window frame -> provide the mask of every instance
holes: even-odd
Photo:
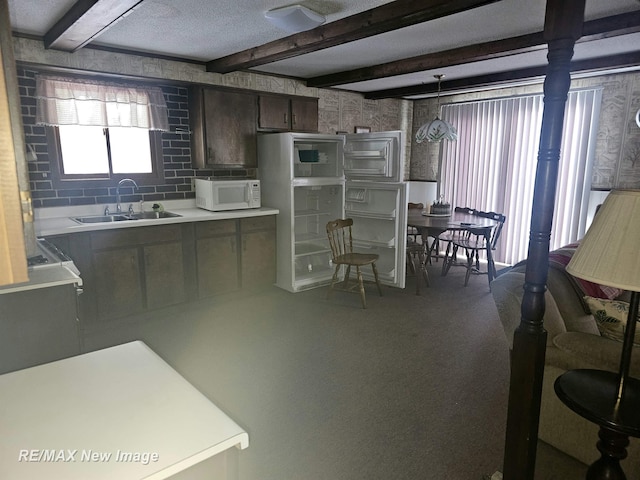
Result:
[[[121,179],[130,178],[134,180],[140,185],[155,185],[164,183],[164,164],[162,142],[162,131],[148,130],[152,168],[152,173],[129,173],[115,174],[111,172],[103,174],[64,174],[62,152],[58,126],[46,126],[46,132],[50,166],[52,177],[52,186],[57,189],[68,189],[80,187],[93,187],[97,188],[115,186]]]

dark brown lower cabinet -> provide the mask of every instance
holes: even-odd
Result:
[[[93,252],[93,263],[92,267],[95,273],[95,287],[94,292],[96,312],[98,319],[103,319],[120,317],[141,312],[145,308],[139,261],[139,249],[135,247],[121,247],[111,250],[106,250]]]
[[[143,246],[144,262],[144,277],[147,308],[158,308],[184,302],[186,298],[185,285],[184,262],[182,251],[183,247],[182,242],[172,242],[165,244]]]
[[[241,237],[241,264],[242,286],[246,289],[260,288],[271,285],[275,282],[276,262],[275,215],[266,217],[257,217],[240,219]]]
[[[202,298],[238,290],[239,286],[238,264],[239,260],[238,253],[237,220],[218,220],[220,221],[200,222],[196,224],[196,244],[198,289],[199,297]]]
[[[77,306],[78,294],[75,284],[66,284],[57,286],[0,294],[0,328],[2,332],[0,336],[0,374],[6,373],[77,355],[81,353]]]
[[[56,236],[47,238],[71,257],[82,274],[84,292],[80,297],[80,320],[86,322],[105,322],[154,309],[183,303],[198,298],[203,298],[245,289],[249,290],[273,284],[275,280],[275,216],[271,216],[113,229]]]

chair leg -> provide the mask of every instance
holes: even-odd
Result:
[[[326,299],[328,299],[333,290],[334,286],[337,281],[338,277],[338,272],[340,268],[340,265],[338,264],[335,269],[330,286],[329,290],[327,292]]]
[[[420,293],[419,287],[420,285],[420,276],[424,278],[426,286],[429,287],[430,285],[430,281],[428,276],[428,272],[426,268],[428,254],[426,254],[423,252],[418,252],[418,256],[419,266],[418,271],[416,274],[417,279],[416,294],[419,295]],[[426,248],[428,249],[428,245]]]
[[[379,282],[378,271],[375,262],[374,262],[370,265],[372,265],[372,268],[376,285],[380,296],[383,296],[382,289],[381,291],[381,286]]]
[[[443,264],[443,269],[442,276],[446,276],[450,268],[456,260],[457,256],[457,252],[458,250],[456,245],[450,248],[452,244],[450,243],[447,248],[447,252]],[[450,250],[450,255],[449,253]]]
[[[474,252],[472,251],[466,250],[467,262],[467,270],[465,276],[465,280],[464,285],[465,287],[469,284],[468,283],[472,269],[473,269],[474,259]]]
[[[415,274],[415,267],[412,254],[410,251],[407,251],[407,263],[412,274]]]
[[[415,275],[416,279],[416,295],[420,295],[420,284],[421,280],[420,277],[422,268],[420,265],[416,269],[415,260],[415,256],[420,254],[416,252],[411,252],[413,253],[409,253],[410,263],[410,268],[411,272]],[[422,261],[419,257],[417,261]]]
[[[436,257],[435,258],[436,263],[438,261],[439,253],[439,240],[437,237],[433,237],[433,240],[430,246],[427,247],[427,261],[430,266],[432,263],[432,258]]]
[[[347,267],[344,280],[343,281],[343,288],[346,289],[348,288],[348,283],[350,275],[350,271],[351,267],[350,265],[347,265]]]
[[[444,258],[443,259],[442,272],[442,276],[445,276],[447,274],[450,267],[451,256],[450,255],[452,244],[453,243],[449,242],[446,249]]]
[[[356,265],[357,278],[359,286],[360,295],[363,309],[366,309],[366,301],[365,292],[362,273],[360,267]]]

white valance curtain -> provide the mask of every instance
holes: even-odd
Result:
[[[543,95],[532,95],[457,104],[443,105],[441,117],[457,128],[458,142],[444,142],[442,146],[441,192],[452,205],[468,207],[505,214],[507,219],[495,255],[496,261],[513,264],[527,257],[533,195],[543,109]],[[591,167],[594,154],[601,97],[601,88],[569,92],[566,108],[560,157],[556,201],[551,238],[551,248],[555,249],[579,239],[584,235],[591,180]]]
[[[38,75],[36,79],[36,96],[37,100],[36,123],[48,125],[74,125],[112,127],[136,127],[151,130],[169,131],[168,116],[166,103],[161,89],[157,87],[141,87],[89,80],[43,75]]]

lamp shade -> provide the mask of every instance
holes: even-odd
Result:
[[[457,129],[447,122],[442,120],[438,117],[437,117],[430,122],[426,123],[420,127],[416,134],[416,142],[421,143],[425,140],[432,142],[438,142],[442,140],[448,140],[453,141],[457,140]]]
[[[301,5],[293,5],[267,11],[264,15],[272,24],[281,29],[290,33],[296,33],[312,29],[322,24],[326,21],[325,17]]]
[[[598,211],[593,222],[566,268],[571,275],[596,283],[631,291],[640,292],[640,190],[612,190]]]

